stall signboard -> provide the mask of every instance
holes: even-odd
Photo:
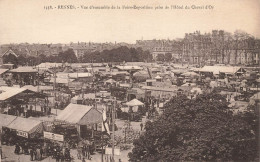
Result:
[[[21,131],[17,130],[16,132],[18,136],[22,136],[23,137],[28,138],[28,133],[26,132]]]
[[[108,155],[112,155],[112,148],[110,147],[106,147],[105,150],[105,154]],[[114,148],[114,155],[116,155],[120,156],[120,149],[118,148]]]
[[[64,141],[64,136],[62,135],[49,132],[45,132],[44,130],[44,138],[51,139],[51,140],[62,141],[60,142]]]

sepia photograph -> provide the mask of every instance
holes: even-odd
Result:
[[[53,162],[200,162],[259,162],[259,153],[260,67],[260,0],[84,0],[0,0],[0,162],[28,162],[32,161]]]

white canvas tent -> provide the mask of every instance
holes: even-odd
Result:
[[[36,137],[34,136],[38,133],[42,133],[43,131],[43,126],[41,121],[39,121],[27,118],[17,117],[12,122],[5,126],[6,127],[8,128],[16,131],[18,136],[22,136],[27,138],[31,137],[30,138]]]
[[[136,99],[134,99],[126,103],[127,106],[141,106],[145,104],[140,101]]]
[[[102,122],[102,113],[95,109],[91,106],[76,104],[69,104],[56,118],[57,121],[62,121],[67,123],[83,125],[93,124],[97,124]]]

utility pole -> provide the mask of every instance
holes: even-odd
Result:
[[[181,63],[183,67],[183,60],[185,49],[185,44],[184,43],[186,42],[183,42],[183,49],[181,59]]]
[[[101,148],[102,146],[101,153],[101,162],[103,162],[103,133],[102,131],[101,138]]]
[[[37,57],[38,63],[37,61],[38,65],[37,69],[38,73],[37,82],[38,82],[37,87],[37,91],[39,94],[39,62],[40,64],[39,60],[39,56],[38,51],[36,51],[37,53]]]
[[[115,98],[114,103],[112,109],[112,161],[114,162],[114,139],[115,135],[114,137],[115,131],[115,127],[114,129],[115,121],[115,111],[114,113],[116,104],[116,100]]]
[[[37,83],[38,81],[37,91],[39,94],[39,65],[38,67],[37,70],[38,68],[38,72]]]
[[[54,107],[56,110],[56,117],[57,115],[57,108],[55,108],[56,104],[56,65],[55,63],[54,74],[54,82],[53,86],[54,94],[54,100],[53,104],[54,102]]]

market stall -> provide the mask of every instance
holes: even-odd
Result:
[[[128,108],[124,108],[120,109],[124,112],[127,112],[124,110],[127,110],[130,115],[130,120],[139,121],[141,118],[141,114],[139,113],[139,109],[143,109],[142,108],[144,105],[145,104],[140,101],[136,99],[134,99],[130,101],[125,104],[129,107]]]
[[[1,106],[5,113],[11,115],[21,116],[21,115],[26,117],[33,116],[37,116],[41,114],[36,114],[37,99],[45,99],[46,97],[46,95],[24,88],[13,87],[11,88],[7,88],[4,92],[0,94],[0,102],[2,106]]]
[[[34,120],[26,118],[16,117],[13,121],[3,127],[3,134],[5,134],[4,138],[2,139],[8,144],[17,144],[22,145],[26,143],[27,143],[31,146],[37,145],[41,145],[43,144],[43,140],[41,140],[43,135],[43,126],[41,121]]]
[[[91,106],[75,104],[69,104],[65,109],[61,111],[59,115],[57,116],[55,120],[59,122],[64,124],[73,125],[77,128],[79,136],[79,137],[86,138],[93,134],[92,133],[93,128],[96,128],[97,131],[97,124],[102,123],[102,113],[98,111],[98,110]]]

